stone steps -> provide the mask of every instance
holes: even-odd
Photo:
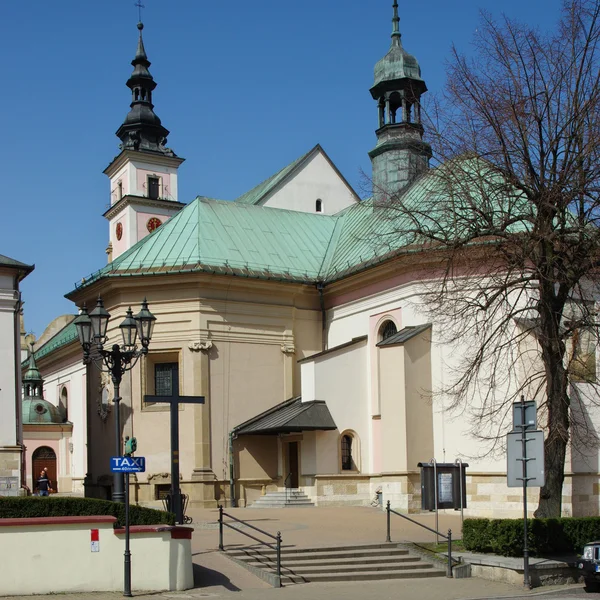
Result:
[[[306,495],[302,489],[289,489],[287,490],[280,490],[268,493],[260,498],[248,507],[251,508],[265,508],[306,507],[313,507],[314,505],[310,499]]]
[[[405,549],[389,544],[364,544],[366,545],[307,548],[285,547],[281,549],[281,585],[312,582],[366,581],[371,580],[445,576],[445,572],[417,556],[412,555]],[[255,573],[266,574],[268,580],[276,579],[276,552],[269,548],[254,547],[226,551],[226,555]]]

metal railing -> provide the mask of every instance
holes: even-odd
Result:
[[[282,540],[280,530],[275,536],[245,521],[236,518],[229,514],[223,511],[223,507],[219,504],[219,550],[224,551],[224,543],[223,538],[224,526],[233,529],[251,539],[276,551],[276,574],[280,587],[281,577],[281,548]],[[234,521],[252,529],[275,541],[275,547],[273,544],[260,539],[247,532],[243,531],[224,521],[224,517],[228,517]]]
[[[447,540],[448,544],[448,554],[447,577],[451,578],[453,577],[452,570],[453,566],[452,551],[452,532],[449,528],[447,535],[445,535],[435,529],[429,527],[405,515],[395,511],[390,506],[390,501],[388,500],[386,505],[387,521],[387,531],[386,542],[391,542],[391,515],[392,513],[405,519]]]
[[[285,496],[285,502],[287,506],[289,499],[289,485],[288,485],[290,481],[292,476],[292,472],[289,472],[284,482]]]

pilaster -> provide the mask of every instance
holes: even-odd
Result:
[[[213,345],[211,340],[192,342],[188,346],[191,357],[193,373],[191,395],[204,396],[206,403],[193,405],[194,425],[194,461],[195,465],[192,475],[192,479],[198,481],[215,481],[216,477],[212,469],[211,452],[211,433],[210,412],[211,408],[210,391],[210,355]],[[210,493],[207,489],[204,494],[207,500]]]

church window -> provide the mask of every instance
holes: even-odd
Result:
[[[120,179],[117,183],[117,199],[120,200],[122,199],[123,195],[123,183]]]
[[[154,371],[155,381],[155,395],[160,396],[175,396],[179,394],[178,387],[178,363],[159,363],[155,365]]]
[[[316,200],[316,205],[315,209],[317,213],[319,213],[323,212],[323,207],[321,198]]]
[[[159,199],[160,183],[160,178],[155,176],[148,176],[147,182],[148,192],[148,197],[151,199]]]
[[[596,383],[596,344],[593,332],[587,328],[579,328],[573,332],[570,342],[570,352],[569,371],[571,382],[579,382]]]
[[[392,320],[387,320],[381,325],[379,332],[379,341],[383,341],[396,334],[397,332],[397,328],[395,324]]]
[[[353,432],[347,431],[340,436],[340,465],[341,471],[358,471],[357,461],[358,453],[358,447],[357,436]]]
[[[68,422],[68,391],[66,387],[67,386],[63,386],[60,393],[60,400],[59,400],[61,412],[63,418],[63,422]]]
[[[140,368],[142,399],[144,395],[171,396],[179,395],[181,387],[180,384],[180,376],[181,370],[179,366],[180,356],[178,351],[155,352],[150,351],[141,362],[141,370]],[[142,402],[140,407],[142,411],[161,412],[170,411],[168,404]]]

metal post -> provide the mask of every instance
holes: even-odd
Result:
[[[463,493],[464,495],[463,486],[463,465],[462,461],[459,457],[455,462],[459,465],[459,472],[460,494],[460,499],[461,521],[461,526],[464,522],[464,506]]]
[[[437,466],[436,459],[432,458],[430,461],[431,464],[433,464],[434,474],[434,494],[435,498],[434,502],[435,510],[435,528],[436,532],[435,537],[436,541],[436,545],[439,544],[439,538],[438,534],[439,528],[439,523],[438,500],[438,491],[437,470]]]
[[[447,577],[451,578],[453,577],[452,568],[452,532],[450,528],[448,531],[448,558]]]
[[[276,537],[276,547],[277,569],[277,576],[280,582],[281,580],[281,533],[282,532],[278,531]]]
[[[223,551],[224,550],[223,539],[223,508],[220,504],[219,507],[219,550]]]
[[[386,542],[391,542],[391,517],[390,506],[390,502],[388,499],[386,507],[387,517],[387,531]]]
[[[123,595],[126,597],[132,597],[131,586],[131,563],[130,540],[129,505],[130,507],[129,490],[129,473],[125,473],[125,541],[124,564],[124,590]]]
[[[172,454],[171,459],[171,508],[175,515],[177,524],[183,524],[183,515],[181,497],[181,493],[179,483],[180,470],[179,469],[179,417],[178,404],[175,402],[170,402],[170,409],[171,437],[171,450]]]
[[[120,418],[120,379],[117,379],[113,374],[115,414],[115,419],[116,457],[122,457],[122,440]],[[113,489],[112,500],[115,502],[123,503],[125,498],[124,494],[123,473],[114,473],[113,478]]]
[[[524,566],[523,572],[524,574],[524,586],[528,588],[530,584],[529,575],[529,561],[528,538],[527,507],[527,485],[528,481],[527,474],[527,438],[525,416],[525,402],[524,395],[521,396],[522,408],[521,412],[522,418],[521,428],[522,436],[522,463],[523,485],[523,497],[524,519],[524,544],[523,548]]]

